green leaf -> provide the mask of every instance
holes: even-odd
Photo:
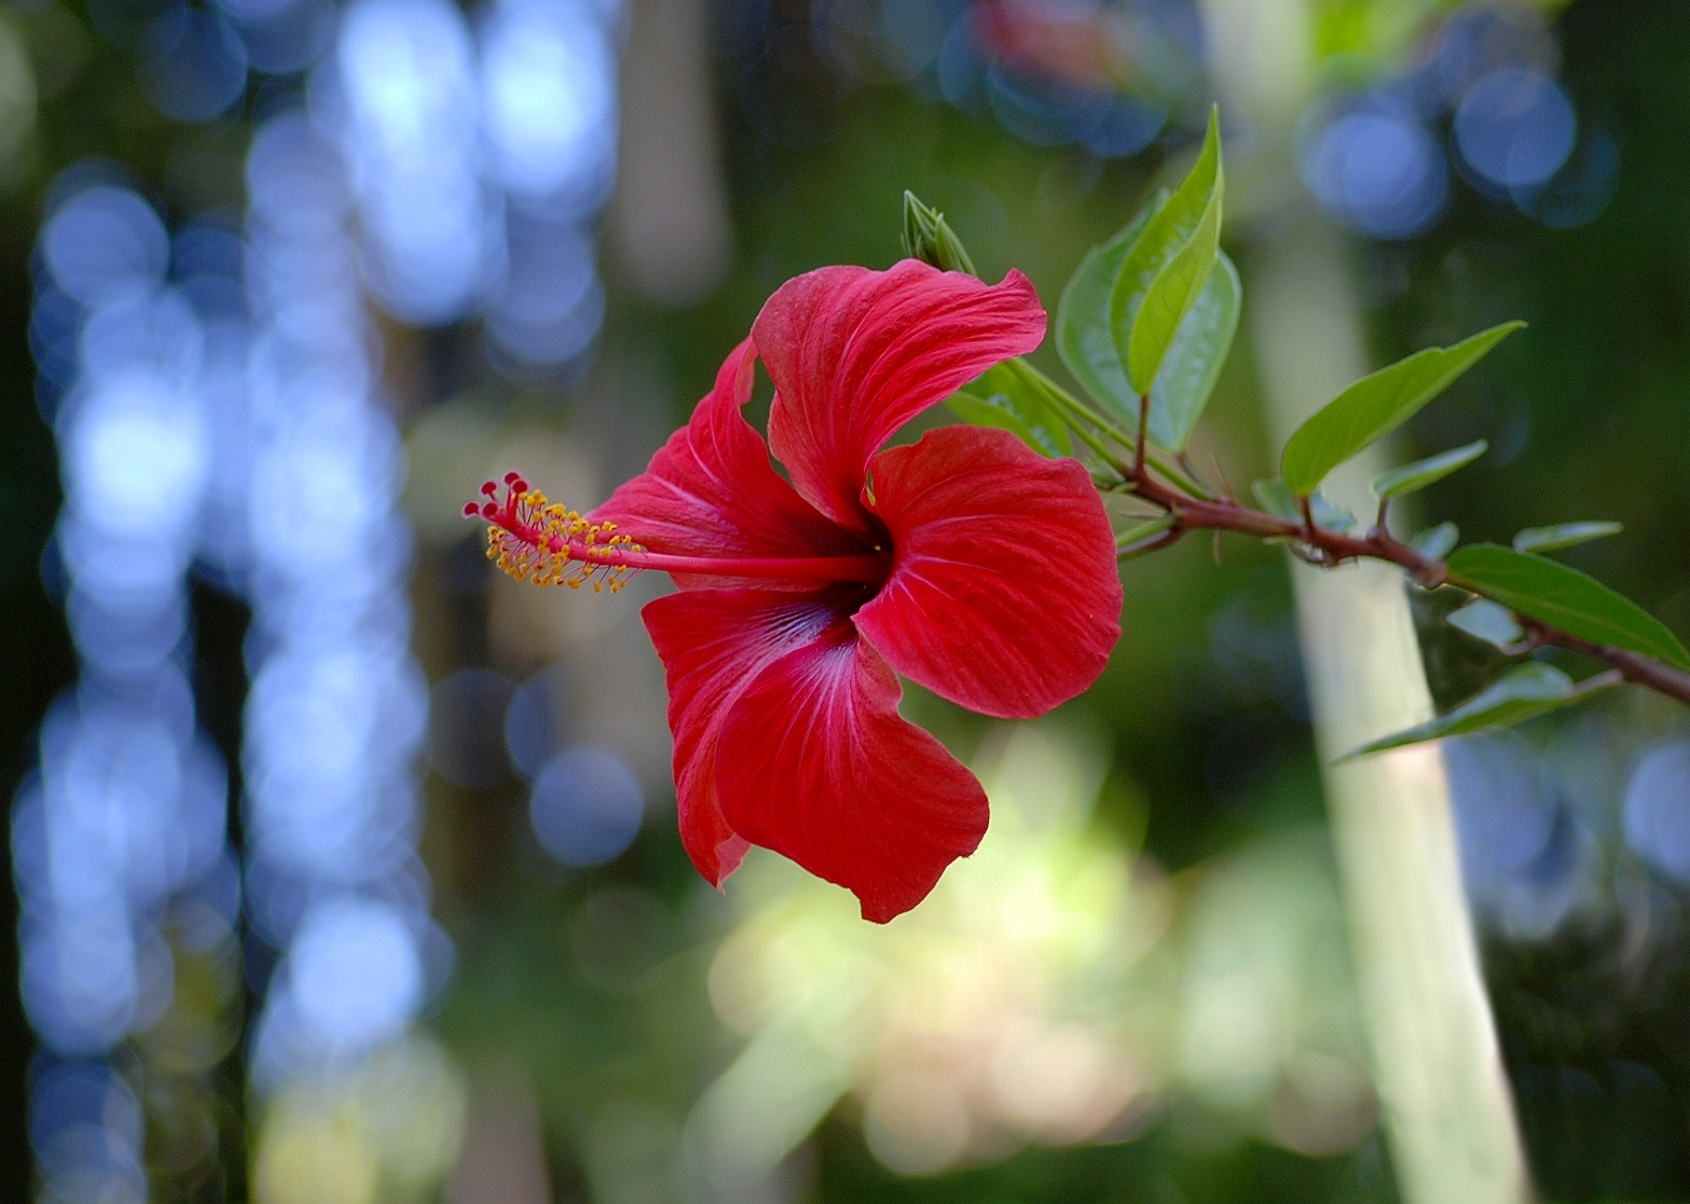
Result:
[[[1517,320],[1494,327],[1451,347],[1426,349],[1357,381],[1300,426],[1282,452],[1281,474],[1295,492],[1309,494],[1332,469],[1402,424],[1446,388],[1507,335],[1525,325]]]
[[[1148,223],[1166,204],[1170,195],[1166,189],[1158,191],[1130,223],[1108,241],[1088,252],[1063,290],[1055,321],[1055,345],[1065,367],[1093,398],[1130,427],[1136,429],[1138,399],[1128,383],[1116,346],[1111,321],[1111,297],[1125,262]]]
[[[1219,143],[1216,120],[1212,112],[1210,133],[1194,166],[1176,192],[1154,210],[1129,247],[1110,283],[1108,326],[1118,361],[1125,370],[1130,361],[1130,341],[1138,314],[1151,287],[1159,275],[1193,240],[1215,196],[1219,167]],[[1136,424],[1139,396],[1148,390],[1133,387],[1129,372],[1124,372],[1125,404]]]
[[[1303,517],[1295,496],[1281,478],[1256,480],[1252,486],[1252,491],[1263,510],[1277,518],[1292,522],[1301,522]]]
[[[1690,671],[1690,654],[1665,626],[1631,601],[1587,575],[1555,561],[1492,544],[1478,544],[1460,549],[1448,558],[1449,582],[1486,597],[1524,616],[1540,620],[1584,641],[1631,651]]]
[[[946,404],[957,417],[970,424],[1008,430],[1044,456],[1060,455],[1010,408],[1005,397],[999,394],[983,398],[965,391],[959,391],[950,397]]]
[[[1488,443],[1482,439],[1464,446],[1432,456],[1384,473],[1373,481],[1372,490],[1381,500],[1409,495],[1427,487],[1479,458],[1488,450]]]
[[[1465,606],[1447,615],[1448,623],[1467,634],[1505,650],[1518,643],[1524,636],[1524,632],[1513,615],[1504,607],[1483,598],[1476,598]]]
[[[1128,225],[1105,243],[1088,252],[1065,287],[1057,309],[1054,328],[1056,348],[1066,368],[1092,398],[1130,430],[1137,427],[1139,394],[1130,386],[1117,348],[1110,317],[1113,292],[1129,256],[1149,223],[1167,204],[1170,193],[1160,190]],[[1151,393],[1149,429],[1153,442],[1176,451],[1183,450],[1214,389],[1236,330],[1242,295],[1236,268],[1224,253],[1219,253],[1204,289],[1180,325]],[[1142,298],[1142,290],[1127,303],[1135,307]]]
[[[909,190],[904,191],[902,244],[905,255],[928,263],[943,270],[977,274],[968,253],[940,212],[924,204]]]
[[[1299,501],[1282,479],[1255,480],[1252,490],[1263,510],[1277,518],[1291,522],[1301,523],[1304,517]],[[1316,492],[1310,499],[1310,513],[1316,525],[1329,530],[1348,533],[1354,526],[1356,521],[1353,514]]]
[[[1533,660],[1512,668],[1488,688],[1443,716],[1363,745],[1338,760],[1345,761],[1368,754],[1443,737],[1510,725],[1580,700],[1595,691],[1620,682],[1619,674],[1601,674],[1577,685],[1561,671]]]
[[[1622,532],[1623,524],[1606,521],[1582,521],[1550,526],[1525,529],[1516,534],[1512,542],[1517,552],[1545,552],[1569,547]]]
[[[1178,519],[1169,512],[1134,526],[1116,537],[1116,544],[1119,553],[1131,553],[1140,545],[1151,540],[1172,528]]]
[[[1071,454],[1071,440],[1059,414],[1049,402],[1043,386],[1045,377],[1023,361],[1016,359],[994,366],[951,400],[951,409],[968,422],[1010,430],[1043,455],[1055,457]],[[958,404],[956,397],[967,398]]]
[[[1224,252],[1218,252],[1206,285],[1177,329],[1151,391],[1148,430],[1150,441],[1176,452],[1183,451],[1212,394],[1231,347],[1239,319],[1242,290],[1236,267]]]
[[[1217,111],[1212,109],[1204,146],[1193,169],[1165,207],[1151,220],[1117,282],[1110,309],[1117,349],[1126,365],[1129,383],[1137,394],[1149,395],[1168,350],[1184,318],[1206,286],[1217,258],[1223,213],[1224,182]],[[1122,296],[1124,285],[1130,298],[1144,288],[1126,323],[1129,300]],[[1148,271],[1134,272],[1141,262]]]
[[[1459,528],[1452,522],[1447,521],[1423,530],[1410,537],[1407,542],[1413,550],[1430,560],[1440,560],[1449,555],[1459,541]]]
[[[1010,399],[1027,418],[1035,431],[1050,441],[1060,455],[1072,455],[1072,439],[1057,398],[1061,391],[1048,377],[1023,357],[1017,357],[999,365],[1016,384],[1009,392]]]

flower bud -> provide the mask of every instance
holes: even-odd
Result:
[[[925,204],[907,189],[904,194],[903,235],[903,248],[907,257],[920,260],[942,270],[963,272],[970,275],[977,275],[974,265],[962,243],[940,212]]]

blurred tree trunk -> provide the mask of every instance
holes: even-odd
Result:
[[[623,50],[618,182],[610,227],[619,263],[631,283],[647,298],[672,306],[690,305],[704,299],[725,278],[732,256],[732,232],[720,164],[709,58],[711,41],[705,0],[630,0],[628,40]]]
[[[1292,565],[1300,634],[1374,1075],[1402,1198],[1410,1204],[1516,1204],[1532,1194],[1466,905],[1443,763],[1436,746],[1418,746],[1340,766],[1331,761],[1367,740],[1430,718],[1431,702],[1400,572],[1388,565],[1364,564],[1326,572],[1298,562]],[[1302,420],[1370,368],[1340,236],[1298,201],[1291,201],[1296,218],[1240,256],[1246,287],[1245,319],[1258,364],[1270,434],[1277,449]],[[1313,94],[1312,16],[1303,0],[1204,0],[1216,73],[1232,115],[1246,117],[1255,138],[1239,176],[1247,194],[1282,200],[1291,177],[1291,133]],[[1377,447],[1341,468],[1324,489],[1368,523],[1375,505],[1366,483],[1388,465]]]

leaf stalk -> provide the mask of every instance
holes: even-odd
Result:
[[[1232,498],[1196,497],[1158,478],[1135,452],[1132,462],[1111,461],[1138,497],[1165,509],[1171,522],[1167,530],[1119,550],[1123,560],[1171,545],[1187,532],[1197,530],[1229,532],[1290,542],[1294,555],[1324,567],[1335,567],[1350,561],[1372,559],[1397,564],[1425,589],[1448,583],[1485,598],[1485,587],[1452,574],[1446,561],[1427,557],[1391,534],[1381,521],[1363,537],[1325,528],[1314,522],[1307,498],[1302,499],[1302,521],[1293,521],[1244,505]],[[1637,652],[1587,640],[1508,608],[1527,635],[1522,652],[1545,645],[1560,647],[1603,663],[1628,681],[1690,706],[1690,673]]]

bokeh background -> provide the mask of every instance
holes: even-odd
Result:
[[[661,671],[637,617],[655,577],[613,600],[497,580],[458,509],[484,479],[511,467],[583,510],[645,464],[781,280],[824,263],[894,261],[904,187],[945,211],[988,278],[1019,266],[1052,308],[1069,271],[1190,158],[1220,79],[1216,47],[1265,35],[1223,0],[523,0],[9,0],[0,17],[0,772],[12,807],[0,1000],[0,1198],[71,1204],[245,1200],[267,1204],[792,1202],[1393,1201],[1398,1195],[1368,1075],[1281,551],[1197,540],[1126,567],[1125,638],[1100,684],[1044,721],[985,722],[912,688],[905,709],[978,770],[994,801],[992,833],[918,911],[883,929],[862,924],[845,894],[759,855],[718,895],[695,878],[675,835]],[[1690,633],[1690,7],[1630,0],[1541,5],[1311,0],[1254,6],[1293,32],[1303,94],[1293,131],[1228,110],[1229,246],[1242,261],[1299,222],[1336,229],[1377,363],[1516,315],[1533,323],[1408,429],[1404,457],[1486,437],[1492,454],[1429,492],[1421,509],[1479,539],[1576,517],[1621,520],[1626,534],[1568,555]],[[1690,721],[1665,703],[1618,692],[1597,705],[1446,748],[1470,905],[1533,1175],[1548,1200],[1690,1199]],[[1194,455],[1238,487],[1271,471],[1251,351],[1242,335]],[[1496,670],[1497,653],[1435,622],[1451,598],[1415,595],[1434,695],[1454,703]]]

